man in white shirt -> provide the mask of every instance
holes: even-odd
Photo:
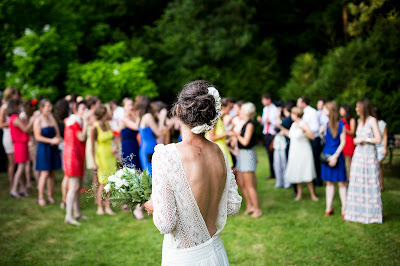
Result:
[[[323,109],[324,106],[327,100],[322,98],[318,100],[317,105],[317,114],[320,125],[321,126],[328,124],[329,120],[329,117],[324,114]]]
[[[261,101],[264,107],[263,110],[262,117],[258,116],[257,119],[259,123],[263,125],[264,144],[268,155],[270,166],[270,174],[269,178],[275,178],[275,173],[273,167],[273,149],[270,147],[272,143],[276,133],[275,129],[275,125],[278,120],[278,110],[276,106],[272,102],[272,97],[268,92],[262,95]]]
[[[315,186],[322,186],[321,172],[321,168],[320,155],[322,151],[321,143],[321,139],[319,133],[320,123],[318,119],[318,115],[317,110],[309,105],[309,99],[306,97],[300,97],[297,102],[297,106],[303,109],[304,114],[303,115],[302,120],[306,122],[310,129],[313,133],[315,138],[311,142],[313,155],[314,159],[314,163],[317,175],[317,179],[313,181]]]

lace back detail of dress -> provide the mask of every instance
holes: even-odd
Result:
[[[196,246],[208,241],[211,237],[208,230],[187,180],[179,154],[174,144],[166,145],[157,145],[153,157],[153,190],[154,212],[154,222],[162,234],[169,234],[169,240],[167,245],[176,248],[188,248]],[[241,198],[237,192],[237,186],[233,175],[226,157],[224,155],[228,173],[225,188],[219,204],[218,217],[216,222],[217,230],[217,234],[222,230],[226,222],[227,213],[237,213],[240,207]],[[228,194],[231,185],[234,192],[231,201],[234,203],[230,208],[228,202]]]

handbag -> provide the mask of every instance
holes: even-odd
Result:
[[[323,153],[320,159],[321,163],[328,165],[328,166],[334,168],[332,167],[336,167],[336,163],[334,166],[330,166],[329,163],[328,159],[332,156],[332,154],[324,153]]]

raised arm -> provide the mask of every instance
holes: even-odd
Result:
[[[307,124],[307,122],[306,124],[303,120],[304,124],[303,122],[301,126],[300,126],[304,133],[307,137],[308,138],[311,140],[314,140],[315,138],[313,131],[311,130]]]
[[[225,137],[229,136],[229,131],[225,132],[224,133],[219,135],[215,135],[215,128],[213,128],[213,129],[209,131],[209,140],[214,142],[215,141],[216,141]]]
[[[168,234],[175,228],[176,224],[176,207],[174,193],[173,189],[169,181],[169,172],[171,168],[166,162],[166,158],[167,154],[156,150],[153,156],[152,161],[152,197],[154,210],[153,215],[153,220],[155,225],[162,234]]]
[[[34,120],[30,119],[28,124],[23,123],[20,118],[17,117],[17,118],[13,120],[13,125],[17,127],[23,131],[25,132],[29,132],[31,129],[33,125],[33,121]]]
[[[153,116],[152,115],[148,113],[143,116],[143,120],[144,119],[146,120],[143,122],[147,122],[147,123],[150,127],[156,136],[160,137],[160,136],[164,135],[162,130],[155,121]]]

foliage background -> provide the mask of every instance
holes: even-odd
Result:
[[[171,103],[175,95],[187,81],[199,78],[208,79],[220,89],[223,95],[255,102],[260,112],[259,96],[268,91],[276,98],[285,100],[303,95],[309,96],[314,104],[321,97],[337,100],[340,104],[347,103],[353,106],[358,99],[367,97],[383,110],[383,116],[389,125],[389,132],[400,133],[400,121],[396,121],[396,115],[400,110],[400,39],[399,2],[394,0],[309,0],[305,1],[279,0],[264,1],[256,0],[174,0],[170,1],[88,0],[83,1],[71,0],[66,1],[46,0],[35,1],[19,0],[5,0],[0,3],[0,80],[1,88],[11,85],[18,87],[26,97],[49,97],[54,100],[71,92],[98,95],[105,101],[144,93]]]

